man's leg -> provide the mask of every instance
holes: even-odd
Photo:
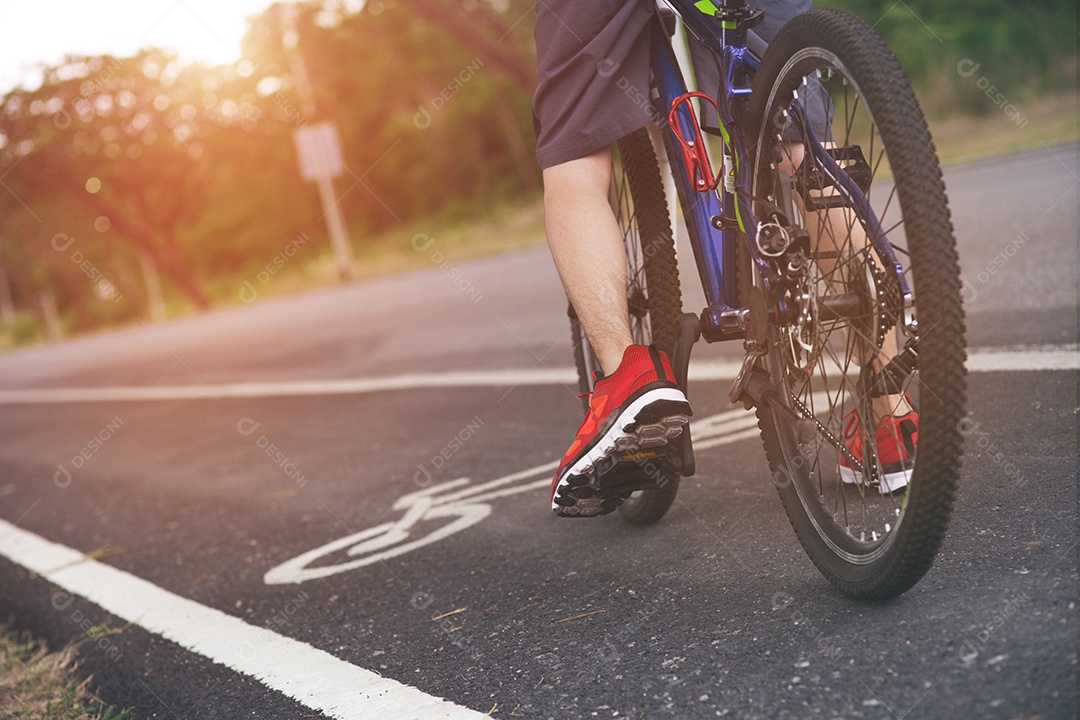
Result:
[[[626,296],[626,272],[627,258],[622,236],[608,199],[611,171],[611,151],[610,146],[585,157],[550,167],[543,171],[545,219],[547,239],[563,285],[605,373],[611,375],[620,364],[625,350],[632,343]]]
[[[654,347],[633,346],[626,298],[627,260],[623,238],[608,199],[611,176],[611,148],[607,148],[578,159],[544,169],[546,230],[552,254],[567,293],[606,376],[593,387],[589,409],[551,484],[551,508],[557,515],[584,517],[604,514],[615,509],[632,491],[656,486],[658,472],[666,463],[664,446],[681,433],[692,411],[683,391],[676,385],[668,357]]]

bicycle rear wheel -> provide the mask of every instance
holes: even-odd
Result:
[[[897,596],[915,584],[930,567],[944,536],[956,492],[962,442],[959,424],[965,413],[964,326],[957,255],[940,167],[920,108],[901,69],[881,39],[853,15],[833,10],[812,10],[788,22],[770,45],[755,79],[749,140],[756,141],[752,192],[759,224],[759,246],[780,235],[779,226],[805,230],[802,253],[765,248],[791,266],[786,271],[788,313],[769,324],[767,366],[773,399],[756,410],[770,468],[792,526],[813,563],[840,591],[859,598],[881,600]]]
[[[677,337],[681,298],[674,244],[661,176],[648,128],[643,128],[618,141],[613,161],[610,201],[623,236],[627,253],[627,297],[633,343],[643,345],[653,344],[671,356]],[[627,521],[636,524],[651,524],[663,517],[674,501],[680,481],[678,466],[670,463],[659,472],[662,476],[659,486],[637,491],[617,507]],[[571,305],[568,311],[580,392],[589,393],[594,385],[594,373],[600,366]],[[588,398],[583,398],[584,409],[588,412]]]

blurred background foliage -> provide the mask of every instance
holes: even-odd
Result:
[[[0,320],[0,345],[29,341],[44,335],[161,317],[236,299],[244,281],[258,277],[301,232],[307,240],[289,261],[293,274],[306,265],[329,265],[323,213],[315,187],[299,178],[292,132],[320,120],[334,120],[340,132],[346,172],[335,184],[354,251],[361,259],[378,254],[410,254],[411,231],[491,215],[507,204],[526,203],[533,217],[541,182],[534,160],[530,97],[534,74],[531,3],[526,0],[368,0],[358,11],[335,0],[296,5],[296,48],[309,72],[316,110],[307,113],[282,42],[282,4],[275,4],[251,20],[240,63],[220,67],[182,66],[168,53],[149,48],[132,57],[71,57],[44,72],[41,87],[14,89],[0,100]],[[1063,0],[1018,4],[995,0],[828,0],[820,4],[846,8],[874,25],[897,54],[932,116],[983,115],[1001,111],[979,82],[983,77],[1016,105],[1049,93],[1076,93],[1076,5]],[[956,71],[964,58],[979,65],[973,76]]]
[[[990,114],[1000,109],[986,96],[987,87],[979,87],[978,79],[983,76],[1015,106],[1047,92],[1075,90],[1077,81],[1077,5],[1075,0],[1041,0],[1021,3],[991,0],[819,0],[815,6],[839,8],[855,14],[874,27],[887,42],[918,91],[925,110],[934,116],[950,113]],[[966,59],[978,66],[973,75],[965,76],[956,70],[959,62]],[[975,65],[965,64],[966,73]]]

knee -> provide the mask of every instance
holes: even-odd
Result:
[[[607,147],[588,155],[547,168],[543,172],[545,193],[564,190],[576,193],[587,193],[594,191],[607,195],[611,174],[611,148]]]

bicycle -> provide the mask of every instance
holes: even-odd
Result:
[[[635,344],[654,344],[669,353],[678,382],[686,391],[689,357],[695,342],[743,340],[744,361],[728,397],[755,411],[769,467],[790,522],[807,554],[826,578],[848,596],[872,600],[891,599],[913,586],[927,572],[943,540],[957,489],[966,390],[964,324],[957,255],[941,171],[921,110],[899,65],[882,40],[853,15],[818,8],[791,19],[765,49],[750,29],[763,13],[742,0],[666,0],[694,38],[709,50],[722,78],[716,92],[688,93],[670,42],[671,23],[656,23],[652,35],[653,123],[616,143],[611,198],[628,249],[627,296]],[[630,495],[618,508],[627,521],[638,524],[656,523],[674,503],[680,478],[696,471],[689,429],[670,444],[653,486]],[[682,313],[679,274],[655,144],[667,155],[707,304],[701,314]],[[880,418],[906,403],[919,414],[915,432],[905,428],[899,469],[877,453]],[[569,311],[580,390],[590,392],[598,365],[571,307]],[[714,173],[692,101],[719,119],[720,172]],[[861,441],[861,458],[848,448]]]

